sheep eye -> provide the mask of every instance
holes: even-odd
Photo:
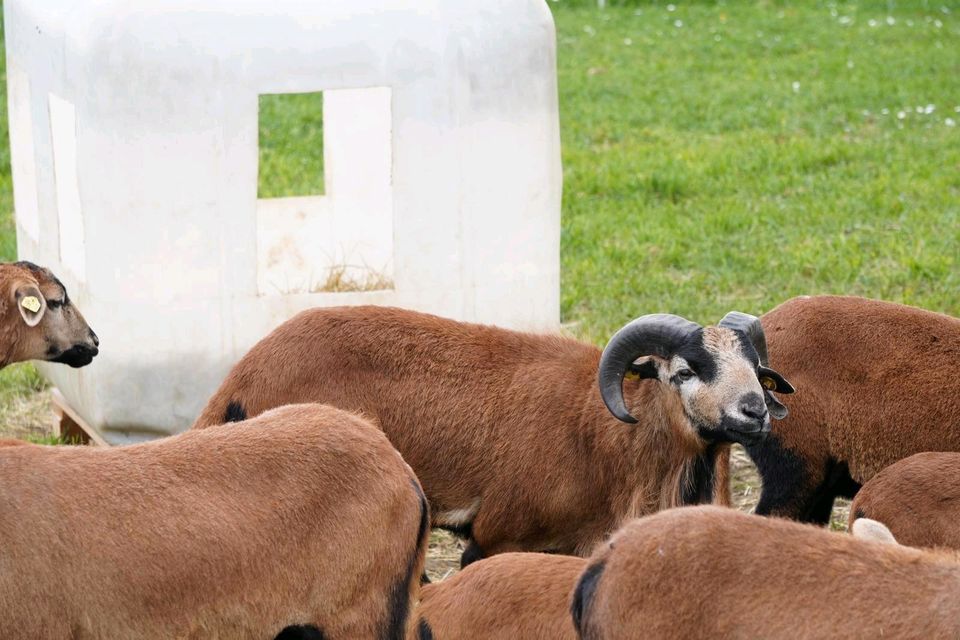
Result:
[[[62,306],[63,302],[62,301],[54,300],[48,300],[47,302],[47,306],[51,309],[56,309]]]
[[[677,377],[682,381],[686,381],[692,379],[697,375],[690,369],[686,368],[677,372]]]

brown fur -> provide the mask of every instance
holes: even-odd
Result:
[[[733,505],[730,480],[731,465],[730,461],[732,445],[729,443],[721,443],[716,446],[716,450],[714,456],[714,488],[712,504],[721,506],[729,507]]]
[[[416,595],[426,544],[423,503],[410,470],[380,431],[357,417],[320,404],[284,407],[226,429],[195,431],[141,445],[115,448],[20,446],[0,450],[0,638],[63,639],[271,639],[288,625],[316,625],[330,638],[401,638],[405,628],[386,635],[392,591],[403,605]]]
[[[328,403],[373,417],[416,472],[430,500],[435,525],[456,526],[455,516],[479,511],[459,524],[472,524],[472,537],[486,555],[521,550],[585,554],[627,518],[680,504],[681,488],[691,473],[691,463],[707,446],[686,419],[678,392],[671,385],[649,380],[625,382],[625,398],[640,424],[624,424],[608,414],[596,385],[600,349],[562,337],[529,334],[455,321],[401,309],[378,307],[344,307],[308,310],[294,317],[257,344],[234,368],[193,425],[197,429],[224,422],[230,403],[239,403],[248,416],[285,403],[311,401]],[[720,502],[729,503],[727,483],[714,486]],[[717,457],[725,464],[728,447],[720,447]]]
[[[879,472],[859,491],[851,506],[849,523],[851,528],[856,519],[864,517],[879,521],[886,525],[901,544],[918,547],[949,547],[960,550],[960,453],[921,453],[899,461]]]
[[[786,465],[773,454],[768,461],[771,477],[763,469],[763,447],[748,450],[773,488],[771,492],[765,487],[758,512],[826,523],[835,494],[851,497],[858,487],[882,469],[907,456],[924,451],[960,451],[960,379],[953,373],[960,359],[960,319],[903,305],[854,297],[818,296],[790,299],[762,317],[772,366],[793,382],[799,391],[785,400],[791,415],[774,423],[765,448],[775,441],[802,461],[804,471],[799,478],[782,478]],[[845,476],[847,468],[854,485],[845,489],[829,475]]]
[[[592,556],[589,570],[603,567],[591,593],[583,580],[574,595],[574,612],[582,617],[581,629],[584,640],[755,638],[793,640],[828,638],[863,639],[883,638],[918,639],[960,638],[960,563],[955,555],[926,552],[881,542],[867,541],[784,520],[758,517],[716,507],[692,507],[667,511],[628,524]]]
[[[62,283],[47,269],[25,262],[0,263],[0,368],[12,363],[34,359],[55,361],[67,354],[75,354],[78,350],[92,357],[98,352],[99,340],[87,324],[80,312],[70,300]],[[22,314],[20,304],[26,295],[37,297],[42,305],[40,312],[42,316],[36,326],[28,326]]]
[[[570,595],[579,576],[585,566],[585,559],[577,557],[534,553],[508,553],[474,563],[459,573],[439,583],[424,586],[415,624],[429,624],[434,640],[474,639],[479,640],[509,640],[526,639],[575,640],[576,636],[569,610]]]

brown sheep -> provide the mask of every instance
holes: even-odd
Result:
[[[855,297],[819,296],[790,299],[762,317],[772,365],[803,390],[789,402],[791,416],[774,424],[768,439],[745,446],[762,476],[763,488],[756,512],[823,524],[828,522],[835,497],[853,497],[861,485],[882,469],[907,456],[924,451],[960,451],[960,379],[949,373],[960,359],[960,319],[907,306]]]
[[[454,640],[458,639],[509,640],[526,639],[577,640],[569,609],[570,597],[576,582],[586,565],[585,559],[579,557],[534,553],[506,553],[471,564],[461,572],[439,583],[424,586],[414,625],[416,640]]]
[[[867,518],[879,521],[886,525],[901,544],[917,547],[949,547],[960,550],[960,453],[944,452],[915,454],[884,469],[867,482],[857,494],[851,506],[849,522],[851,529],[857,520]]]
[[[0,368],[13,363],[34,359],[62,363],[75,368],[88,365],[98,353],[99,339],[87,324],[80,312],[72,303],[62,283],[47,269],[28,262],[0,263],[0,281],[5,289],[0,299]]]
[[[234,426],[186,433],[153,442],[117,448],[23,445],[0,448],[0,639],[150,639],[193,638],[242,640],[339,638],[400,639],[407,632],[409,605],[417,593],[426,545],[429,508],[410,469],[380,431],[359,417],[320,404],[283,407]]]
[[[717,507],[689,507],[667,511],[629,523],[594,553],[573,594],[572,615],[582,640],[749,638],[793,640],[829,638],[861,639],[890,638],[905,639],[960,638],[960,560],[957,555],[923,551],[888,543],[869,541],[782,519],[759,517]]]
[[[359,412],[374,419],[414,469],[430,501],[434,524],[469,537],[462,565],[487,555],[522,550],[584,555],[627,518],[684,503],[729,499],[724,467],[715,479],[714,456],[725,454],[729,441],[752,441],[770,430],[759,375],[769,387],[791,391],[787,382],[766,367],[758,320],[734,312],[718,327],[705,327],[665,313],[641,317],[619,331],[604,350],[559,336],[530,334],[451,320],[407,310],[368,306],[312,309],[295,316],[258,343],[236,365],[193,425],[200,428],[257,414],[276,405],[305,401],[322,402]],[[767,392],[773,412],[782,408]]]

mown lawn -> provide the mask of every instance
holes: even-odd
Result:
[[[557,11],[564,176],[562,267],[562,310],[565,320],[579,322],[584,335],[599,343],[628,318],[651,311],[672,311],[709,323],[733,307],[757,314],[798,293],[848,293],[888,299],[960,315],[960,81],[960,9],[941,8],[941,2],[805,3],[798,7],[761,2],[642,4],[599,11],[594,6],[572,9],[559,2]]]
[[[557,23],[564,180],[562,255],[562,315],[577,334],[601,344],[623,322],[644,312],[669,311],[710,323],[732,308],[759,314],[792,295],[824,292],[857,294],[904,302],[960,316],[960,81],[960,6],[946,7],[943,2],[805,3],[800,7],[768,2],[634,3],[599,10],[594,2],[549,1]],[[269,137],[264,164],[274,183],[294,192],[316,192],[323,149],[315,132],[321,121],[307,98],[262,103]],[[0,258],[15,258],[5,95],[0,104]],[[38,386],[34,375],[11,369],[0,373],[0,388],[29,392]],[[284,145],[294,145],[295,157],[284,162]],[[284,139],[281,130],[298,132]]]

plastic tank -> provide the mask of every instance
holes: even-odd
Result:
[[[558,328],[561,173],[553,22],[541,0],[361,0],[216,2],[212,0],[8,0],[4,2],[14,195],[20,256],[53,268],[102,340],[101,355],[86,369],[41,365],[75,412],[110,443],[129,442],[187,428],[232,364],[268,331],[304,308],[348,304],[398,305],[460,319],[545,331]],[[325,188],[323,195],[258,199],[258,105],[261,94],[323,92]],[[329,290],[332,275],[361,284],[356,290]]]

